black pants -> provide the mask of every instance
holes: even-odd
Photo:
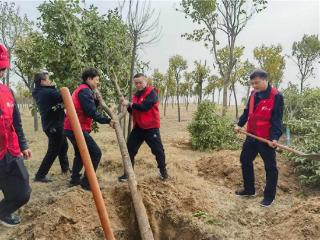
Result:
[[[36,175],[37,178],[41,178],[45,177],[48,173],[53,163],[58,156],[59,160],[62,172],[68,171],[69,169],[69,164],[67,154],[68,149],[68,145],[67,140],[64,134],[63,128],[55,128],[45,131],[45,132],[48,138],[48,149],[46,154],[42,162]]]
[[[22,157],[14,157],[7,153],[4,159],[0,160],[0,191],[1,189],[5,197],[0,202],[0,219],[8,216],[17,210],[22,206],[28,202],[30,198],[31,190],[29,183],[29,178],[27,170],[23,162],[24,161]]]
[[[159,169],[166,169],[165,156],[163,145],[161,140],[160,133],[159,129],[143,129],[136,127],[131,132],[128,139],[127,145],[131,161],[133,166],[134,166],[134,159],[140,147],[144,141],[147,143],[156,159],[158,166]]]
[[[71,142],[73,146],[75,154],[72,170],[71,182],[75,183],[80,181],[81,174],[80,173],[83,167],[83,163],[80,154],[73,132],[68,130],[64,132],[68,138]],[[85,132],[83,132],[84,136],[89,152],[92,162],[93,166],[95,170],[97,169],[102,155],[101,151],[99,147],[89,133]],[[85,186],[89,186],[88,180],[87,179],[85,174],[81,181],[81,185]]]
[[[264,196],[266,199],[273,200],[275,197],[278,178],[278,171],[276,161],[276,156],[275,149],[270,147],[266,144],[253,139],[248,137],[244,143],[240,158],[241,163],[242,167],[242,171],[245,190],[252,193],[255,192],[255,183],[253,162],[258,154],[259,153],[262,158],[264,162],[266,177],[266,184],[264,192]]]

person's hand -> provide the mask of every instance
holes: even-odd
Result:
[[[278,141],[277,140],[273,140],[268,142],[269,147],[274,148],[276,148],[278,146],[276,145]]]
[[[109,124],[111,128],[115,129],[116,123],[114,120],[111,120]]]
[[[235,125],[234,130],[236,133],[239,133],[241,129],[241,127],[237,125]]]
[[[22,154],[25,159],[27,159],[31,158],[32,154],[32,153],[30,149],[25,149],[27,150],[22,151]]]

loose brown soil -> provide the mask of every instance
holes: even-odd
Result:
[[[274,205],[267,209],[261,208],[258,203],[261,199],[264,185],[264,168],[261,158],[255,160],[256,180],[258,196],[252,199],[241,199],[234,196],[234,190],[241,185],[242,180],[239,159],[240,151],[197,152],[192,150],[189,144],[189,138],[186,127],[191,118],[194,107],[182,114],[183,122],[177,123],[176,108],[170,108],[167,116],[162,118],[161,132],[166,152],[169,172],[171,177],[169,181],[163,182],[159,179],[155,161],[147,146],[143,145],[137,157],[136,174],[142,196],[148,212],[150,222],[156,239],[161,240],[178,240],[246,239],[320,239],[320,193],[315,190],[306,189],[301,187],[291,165],[282,158],[278,157],[279,173],[278,193]],[[19,211],[24,222],[18,228],[12,229],[0,227],[0,239],[37,240],[57,239],[80,240],[94,240],[103,239],[103,232],[95,208],[91,193],[77,187],[67,188],[68,176],[61,176],[58,162],[55,162],[51,172],[54,183],[44,184],[31,182],[33,190],[31,201]],[[140,240],[139,232],[127,183],[117,183],[117,177],[123,170],[120,154],[113,129],[101,125],[100,132],[93,134],[104,154],[97,173],[115,236],[119,240]],[[40,131],[35,133],[32,129],[32,118],[28,112],[23,112],[24,126],[34,157],[26,162],[32,180],[46,149],[46,136]],[[74,154],[70,144],[69,154],[71,161]]]

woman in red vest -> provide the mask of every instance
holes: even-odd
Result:
[[[143,142],[145,141],[151,149],[152,153],[156,156],[156,160],[160,171],[160,177],[164,180],[168,178],[168,175],[166,167],[164,150],[160,135],[160,116],[158,107],[159,103],[156,89],[151,86],[147,86],[146,75],[139,73],[134,76],[133,81],[137,90],[132,99],[132,103],[131,103],[124,99],[121,100],[121,104],[127,107],[130,114],[132,114],[133,125],[133,129],[130,134],[128,140],[127,145],[132,165],[134,165],[134,158]],[[117,179],[121,182],[127,181],[127,175],[125,173]]]
[[[2,190],[4,197],[0,203],[0,223],[6,226],[11,227],[20,224],[20,216],[13,214],[13,213],[29,201],[31,190],[29,183],[29,178],[28,173],[23,161],[23,157],[27,159],[31,157],[31,152],[28,147],[23,131],[21,121],[20,114],[13,95],[10,89],[6,86],[0,83],[0,153],[0,189]],[[4,77],[6,69],[10,67],[10,62],[6,48],[0,43],[0,80]]]
[[[275,143],[278,141],[282,134],[282,122],[284,102],[282,94],[268,83],[268,73],[260,69],[256,69],[250,76],[250,80],[253,88],[248,104],[239,120],[238,124],[235,128],[236,132],[247,123],[247,131],[255,135],[273,141],[270,145],[258,141],[250,137],[247,137],[243,146],[240,158],[242,168],[242,172],[244,184],[244,188],[240,189],[235,192],[237,196],[246,197],[255,196],[255,187],[253,161],[259,153],[264,162],[266,174],[266,185],[264,191],[264,197],[260,204],[261,206],[266,207],[270,206],[275,198],[278,176],[278,171],[276,161]]]

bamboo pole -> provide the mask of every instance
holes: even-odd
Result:
[[[125,170],[128,176],[128,183],[131,194],[134,207],[135,211],[142,240],[154,240],[153,234],[151,229],[146,210],[145,206],[144,206],[142,198],[139,192],[137,187],[137,183],[131,161],[129,155],[126,143],[120,124],[118,116],[111,111],[105,103],[99,91],[95,89],[96,95],[103,110],[112,118],[115,123],[115,130],[122,157],[123,162]],[[119,88],[116,82],[114,81],[116,87],[118,91],[119,96],[123,96],[122,95]]]
[[[72,130],[76,139],[77,144],[86,173],[93,196],[98,213],[100,220],[105,236],[106,240],[115,240],[111,227],[111,226],[107,211],[102,195],[96,175],[93,167],[91,159],[85,140],[73,102],[68,88],[64,87],[60,89],[64,104],[67,111],[66,113],[69,119],[71,124]]]

